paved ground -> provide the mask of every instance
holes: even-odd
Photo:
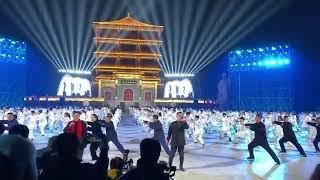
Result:
[[[186,146],[185,163],[186,172],[177,171],[175,179],[180,180],[205,180],[218,179],[239,180],[264,179],[270,179],[279,180],[283,179],[294,180],[300,180],[309,179],[309,178],[317,163],[320,163],[320,154],[315,154],[312,144],[304,141],[300,141],[308,156],[307,158],[301,157],[297,151],[289,145],[287,154],[279,154],[277,149],[272,146],[282,163],[280,166],[274,165],[274,163],[270,156],[261,148],[256,148],[255,151],[256,160],[252,163],[245,160],[248,155],[247,148],[247,144],[242,144],[234,145],[228,142],[227,139],[222,140],[218,138],[216,134],[204,136],[208,147],[203,149],[197,144],[193,144],[190,140]],[[147,136],[141,127],[137,126],[134,121],[129,117],[124,117],[117,130],[120,142],[122,143],[124,147],[131,150],[129,157],[136,161],[139,157],[139,142]],[[46,145],[48,137],[41,137],[37,136],[36,147],[40,148]],[[110,148],[110,157],[121,156],[121,153],[116,150],[115,146],[111,145]],[[84,154],[84,161],[88,161],[91,159],[88,147]],[[167,160],[168,158],[163,151],[159,160]],[[174,165],[178,165],[178,154],[174,161]]]

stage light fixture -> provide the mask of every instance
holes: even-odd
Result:
[[[26,63],[25,59],[26,53],[26,46],[24,42],[20,41],[15,41],[10,39],[2,38],[0,40],[0,54],[1,54],[0,58],[0,62],[13,63],[20,64],[24,64]]]
[[[288,59],[284,59],[283,62],[284,60],[284,64],[290,64],[290,60]]]
[[[170,78],[177,78],[180,77],[178,78],[190,77],[194,77],[194,74],[182,74],[174,73],[172,74],[165,74],[165,77]]]
[[[86,71],[72,70],[66,69],[68,70],[64,69],[60,69],[58,70],[60,73],[75,74],[90,75],[91,73],[91,71]]]
[[[259,48],[258,51],[254,52],[255,53],[250,53],[249,50],[244,51],[241,55],[234,52],[240,51],[241,50],[231,51],[229,54],[229,64],[230,70],[235,71],[245,71],[252,70],[267,69],[280,68],[287,67],[290,63],[291,56],[290,55],[290,49],[288,48],[284,50],[278,50],[274,47],[267,47],[263,48]],[[234,66],[234,62],[241,63],[241,65],[238,69],[234,67],[238,67],[236,63]],[[255,65],[258,65],[258,68],[255,68]],[[246,65],[248,67],[243,67]]]

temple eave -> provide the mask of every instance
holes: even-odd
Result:
[[[102,51],[95,51],[94,54],[97,55],[123,55],[138,56],[161,56],[161,54],[159,53],[147,53],[131,52],[124,52],[126,51],[118,52],[120,51],[114,52],[112,52],[108,51],[110,52]]]
[[[97,58],[101,57],[100,58],[106,57],[111,58],[125,58],[136,59],[140,58],[147,59],[158,59],[162,57],[161,54],[151,53],[129,53],[107,52],[94,52],[94,53]]]
[[[122,70],[120,69],[126,70],[130,70],[145,71],[145,70],[150,71],[161,71],[161,69],[160,68],[152,67],[136,67],[122,66],[118,67],[120,66],[111,66],[103,65],[100,65],[96,66],[96,69],[100,71],[105,70]]]
[[[163,30],[163,26],[155,25],[150,24],[141,22],[132,18],[129,16],[126,17],[119,20],[112,21],[106,22],[93,22],[93,25],[103,25],[120,26],[129,26],[140,27],[144,27],[149,28],[147,27],[158,28],[162,28]]]
[[[96,44],[102,44],[106,43],[113,44],[123,44],[138,45],[136,44],[145,45],[151,45],[160,46],[162,43],[162,41],[156,40],[151,40],[133,39],[124,39],[108,38],[104,38],[96,37],[94,40]]]
[[[138,26],[121,25],[117,25],[101,24],[97,24],[92,27],[97,30],[98,29],[108,29],[121,30],[125,30],[140,31],[138,30],[143,31],[152,31],[163,32],[163,27],[159,26],[154,27]]]
[[[118,79],[119,78],[124,78],[128,79],[131,77],[121,76],[98,76],[97,75],[96,80],[105,80],[114,81]],[[151,83],[155,82],[159,82],[162,80],[159,78],[154,76],[152,77],[145,77],[143,76],[138,78],[141,80],[146,82],[145,83],[149,82]],[[137,76],[133,76],[130,78],[135,79],[137,78]]]

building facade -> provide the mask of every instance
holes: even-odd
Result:
[[[144,106],[153,105],[154,99],[157,99],[157,92],[161,82],[160,75],[161,67],[160,69],[159,63],[161,56],[160,52],[161,40],[161,35],[163,31],[163,27],[140,22],[129,16],[119,20],[107,22],[94,22],[93,27],[95,32],[95,36],[94,40],[96,45],[96,51],[94,52],[95,60],[99,62],[95,69],[95,75],[94,88],[98,97],[103,97],[105,105],[116,106],[120,105],[128,107],[133,105],[140,106]]]

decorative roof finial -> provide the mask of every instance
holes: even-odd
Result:
[[[130,12],[128,12],[127,17],[130,17]]]

